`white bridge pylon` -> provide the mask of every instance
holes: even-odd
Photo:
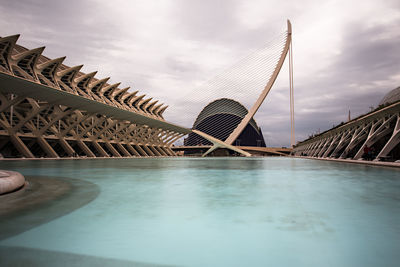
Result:
[[[291,146],[293,146],[295,142],[294,133],[294,105],[293,82],[292,41],[292,28],[291,24],[289,20],[287,20],[287,32],[286,41],[283,48],[278,61],[273,72],[264,88],[259,96],[249,111],[246,115],[229,136],[225,141],[219,140],[197,130],[193,130],[191,131],[203,137],[213,143],[213,145],[207,152],[203,154],[203,157],[207,155],[213,151],[219,148],[224,148],[232,150],[237,152],[245,156],[251,156],[250,154],[234,146],[233,143],[239,136],[254,116],[267,96],[275,82],[282,67],[286,57],[288,56],[289,60],[289,73],[290,95],[290,107],[291,129]]]

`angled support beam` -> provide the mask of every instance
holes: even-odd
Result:
[[[177,154],[169,147],[164,147],[165,150],[168,151],[171,156],[177,156]]]
[[[26,97],[22,96],[16,96],[15,98],[9,99],[4,95],[5,94],[0,93],[1,106],[0,107],[0,112],[3,112],[12,106],[17,105],[23,101]]]
[[[97,141],[93,141],[91,142],[93,146],[102,157],[110,157],[110,156]]]
[[[75,114],[77,115],[77,119],[70,124],[69,125],[63,122],[62,122],[65,127],[65,129],[64,130],[60,132],[60,136],[65,136],[78,125],[83,122],[90,117],[94,115],[92,114],[82,115],[79,111],[75,110]]]
[[[366,124],[368,125],[361,126],[357,129],[355,131],[348,145],[340,156],[340,158],[346,158],[349,153],[360,143],[367,134],[368,133],[368,129],[371,124]]]
[[[35,158],[35,156],[33,154],[23,142],[18,136],[14,135],[10,135],[10,139],[13,144],[22,155],[26,158]]]
[[[201,156],[204,157],[213,151],[218,148],[224,148],[232,150],[247,157],[249,157],[252,155],[251,154],[236,147],[228,144],[220,140],[202,132],[197,130],[191,130],[195,133],[203,137],[213,143],[213,145],[206,153]]]
[[[324,138],[323,140],[320,140],[318,144],[314,150],[312,156],[315,157],[319,154],[318,153],[323,146],[325,142]]]
[[[165,155],[166,154],[168,156],[175,156],[175,154],[172,154],[166,147],[160,146],[159,149],[163,151]]]
[[[53,119],[40,129],[38,134],[41,136],[42,135],[46,132],[48,128],[49,128],[55,123],[64,117],[69,115],[73,113],[75,111],[71,109],[67,109],[66,111],[61,112],[56,116]]]
[[[368,134],[367,138],[356,154],[353,159],[357,160],[361,158],[363,155],[364,151],[364,147],[367,146],[369,147],[376,143],[379,139],[391,132],[393,131],[390,127],[390,122],[394,120],[397,116],[396,115],[392,115],[392,116],[385,120],[384,119],[380,120],[372,125]]]
[[[162,156],[169,156],[168,153],[167,153],[163,150],[161,146],[154,146],[154,147],[161,155]]]
[[[82,140],[76,140],[76,141],[78,145],[84,152],[88,157],[96,157],[95,155],[87,146]]]
[[[145,150],[147,155],[151,156],[155,156],[154,152],[151,151],[148,146],[143,144],[142,146],[144,150]]]
[[[158,151],[156,147],[152,146],[148,146],[156,156],[162,156],[162,154]]]
[[[400,142],[400,114],[397,114],[397,121],[395,127],[394,127],[392,135],[378,155],[377,154],[376,160],[380,160],[388,155]]]
[[[356,131],[357,128],[352,128],[354,129],[350,129],[343,133],[338,144],[334,150],[331,154],[331,157],[335,157],[340,155],[339,154],[340,150],[347,146],[351,139],[352,134]]]
[[[121,157],[120,153],[116,150],[112,144],[108,142],[104,142],[104,143],[109,150],[110,150],[113,155],[113,156],[117,157]]]
[[[49,157],[54,158],[59,158],[58,154],[56,153],[46,140],[42,136],[38,136],[37,139],[38,143],[46,153]]]
[[[136,150],[142,155],[140,156],[148,156],[150,155],[145,152],[147,151],[144,151],[140,145],[136,144],[133,145]]]
[[[325,152],[322,156],[323,158],[324,156],[324,158],[329,156],[330,152],[334,149],[335,146],[337,141],[338,141],[341,136],[341,134],[336,134],[338,135],[334,136],[329,146]]]
[[[124,156],[129,157],[133,156],[126,150],[128,149],[125,149],[123,145],[119,143],[116,143],[116,144],[118,148],[124,155]]]
[[[131,154],[136,156],[141,157],[141,155],[137,150],[132,147],[133,146],[129,144],[125,144],[127,148]]]
[[[58,140],[60,144],[68,155],[71,157],[75,155],[77,153],[74,150],[63,137],[59,137]]]

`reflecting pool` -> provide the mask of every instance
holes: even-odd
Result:
[[[20,171],[30,183],[30,187],[18,197],[0,197],[0,202],[9,202],[21,207],[0,216],[0,265],[4,266],[28,263],[32,266],[129,266],[286,266],[363,266],[400,266],[400,170],[380,167],[281,157],[281,158],[158,158],[33,161],[0,161],[0,169]]]

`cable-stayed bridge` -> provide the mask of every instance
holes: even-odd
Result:
[[[233,143],[252,120],[272,87],[288,54],[289,55],[292,132],[292,142],[294,142],[293,107],[293,84],[291,46],[291,25],[288,20],[286,31],[275,38],[266,46],[241,60],[237,65],[211,80],[204,89],[188,96],[206,104],[213,99],[234,99],[241,102],[248,110],[235,123],[228,137],[219,139],[207,133],[207,129],[201,130],[168,122],[162,116],[168,106],[137,91],[131,91],[129,87],[120,88],[120,83],[108,84],[109,78],[96,78],[96,72],[86,73],[81,72],[82,65],[70,67],[63,64],[65,57],[50,59],[41,54],[45,48],[28,49],[17,44],[19,35],[0,38],[0,152],[2,157],[39,158],[90,157],[176,156],[171,146],[178,139],[189,134],[198,135],[213,144],[204,155],[221,148],[230,150],[245,156],[252,155]],[[182,106],[187,110],[184,114],[197,114],[189,107]],[[227,101],[224,105],[230,105],[233,101]]]

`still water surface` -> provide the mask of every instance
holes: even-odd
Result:
[[[112,259],[137,266],[142,263],[146,266],[209,266],[372,266],[400,266],[400,170],[349,164],[289,158],[161,158],[157,159],[124,159],[0,162],[0,168],[19,171],[27,177],[45,177],[51,179],[73,178],[72,183],[82,180],[98,188],[98,195],[90,202],[56,218],[0,241],[0,249],[15,248],[28,249],[61,255],[58,260],[68,266],[71,259],[62,255],[82,255],[99,259]]]

